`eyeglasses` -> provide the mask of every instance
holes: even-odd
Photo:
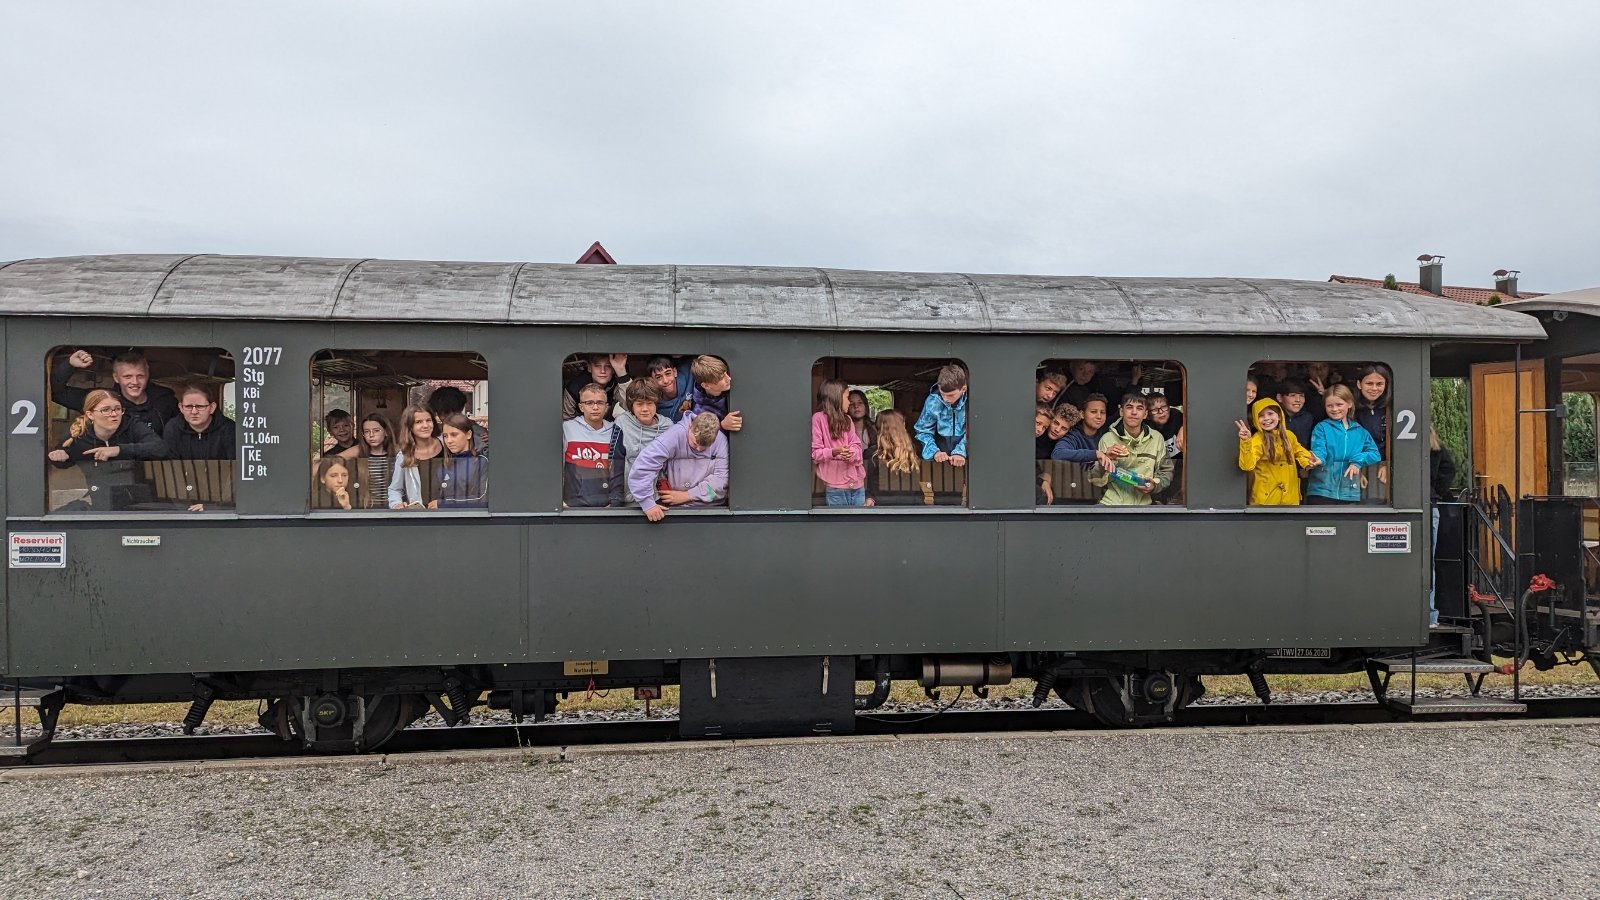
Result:
[[[209,408],[210,404],[193,405],[191,404],[182,404],[180,407],[181,410],[194,412],[203,411]]]
[[[115,414],[119,415],[124,413],[124,407],[118,405],[114,406],[105,406],[94,409],[93,412],[104,415],[110,415]]]
[[[579,402],[579,406],[594,406],[603,407],[606,405],[606,401],[602,400],[584,400]]]

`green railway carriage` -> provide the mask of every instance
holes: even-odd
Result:
[[[5,378],[4,514],[11,554],[0,602],[0,673],[80,703],[168,699],[266,698],[269,725],[321,748],[373,748],[432,704],[453,719],[479,699],[537,716],[567,690],[680,683],[686,734],[850,729],[856,677],[978,686],[1024,675],[1115,722],[1158,721],[1195,696],[1199,674],[1360,666],[1377,652],[1429,644],[1428,389],[1432,357],[1466,361],[1546,336],[1530,316],[1341,284],[1260,279],[1090,278],[696,266],[606,266],[152,255],[26,260],[0,265],[0,340]],[[636,509],[567,509],[562,499],[562,362],[587,353],[723,358],[745,428],[730,436],[728,504],[647,521]],[[1246,373],[1263,361],[1381,361],[1392,371],[1384,474],[1351,506],[1251,507],[1236,455]],[[353,404],[394,414],[425,383],[493,383],[493,485],[481,510],[324,509],[311,474],[332,384]],[[1039,502],[1040,468],[1027,432],[1040,364],[1090,359],[1180,397],[1186,432],[1181,479],[1163,504],[1139,507]],[[71,416],[51,400],[65,351],[143,348],[157,382],[204,380],[228,398],[239,433],[238,457],[211,466],[156,462],[64,481],[45,461]],[[815,382],[825,374],[877,387],[914,418],[939,363],[958,360],[969,372],[966,467],[921,466],[928,501],[845,510],[819,507],[808,454]]]

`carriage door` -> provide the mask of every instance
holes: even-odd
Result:
[[[1476,364],[1471,369],[1473,486],[1479,496],[1492,503],[1497,494],[1497,487],[1504,487],[1514,502],[1518,496],[1544,496],[1548,494],[1547,438],[1545,413],[1519,414],[1517,410],[1546,407],[1544,364],[1542,360],[1523,360],[1520,377],[1510,362]],[[1516,432],[1520,419],[1521,489],[1514,489],[1518,440]]]

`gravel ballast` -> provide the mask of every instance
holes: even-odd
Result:
[[[8,781],[0,775],[0,833],[9,852],[0,872],[0,892],[7,896],[134,897],[178,896],[927,897],[1579,896],[1592,894],[1600,877],[1600,725],[1546,722],[1175,730],[926,738],[867,738],[681,746],[663,752],[531,753],[458,763],[367,759],[334,765]]]

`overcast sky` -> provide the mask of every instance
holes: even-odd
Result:
[[[1489,286],[1494,268],[1521,268],[1524,289],[1550,291],[1600,285],[1600,3],[983,3],[436,3],[79,3],[5,1],[0,22],[0,259],[89,253],[192,252],[569,262],[597,238],[623,263],[722,263],[1059,274],[1414,277],[1417,254],[1444,255],[1446,283]]]

